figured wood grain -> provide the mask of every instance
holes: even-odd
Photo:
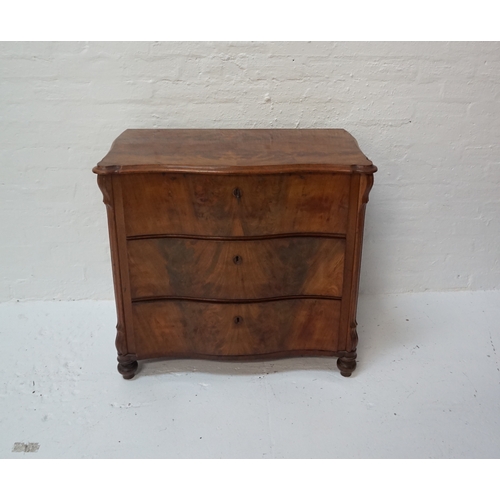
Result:
[[[350,176],[342,174],[314,174],[306,175],[292,174],[257,176],[224,176],[180,174],[136,174],[117,176],[122,185],[126,230],[128,236],[170,234],[207,235],[227,237],[311,232],[345,234],[347,228]]]
[[[100,174],[163,171],[175,172],[250,173],[272,173],[288,171],[312,171],[331,171],[337,169],[346,173],[353,164],[368,171],[373,171],[372,164],[361,151],[355,139],[343,129],[256,129],[252,130],[230,129],[219,130],[181,129],[146,129],[144,130],[126,130],[114,142],[110,151],[93,171]]]
[[[161,238],[134,240],[128,242],[128,250],[132,298],[167,296],[225,299],[254,299],[272,297],[308,295],[341,296],[344,267],[344,254],[345,240],[332,238],[290,237],[248,241],[230,240],[206,240],[183,238]]]
[[[140,359],[166,356],[189,357],[199,355],[254,355],[286,351],[303,350],[336,351],[343,350],[343,345],[339,344],[339,326],[340,304],[339,300],[296,299],[257,303],[217,304],[192,301],[170,300],[133,303],[137,354]]]

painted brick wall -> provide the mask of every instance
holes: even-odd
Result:
[[[91,169],[106,153],[113,139],[126,128],[168,127],[249,128],[255,127],[344,128],[356,137],[362,149],[379,168],[368,207],[361,284],[364,293],[499,288],[500,276],[500,43],[94,43],[0,43],[0,199],[0,300],[113,298],[105,209]]]

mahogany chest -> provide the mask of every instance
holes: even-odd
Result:
[[[377,168],[363,155],[352,135],[341,129],[202,130],[126,130],[114,142],[107,156],[94,168],[107,210],[114,284],[118,320],[117,331],[118,371],[129,380],[138,370],[137,360],[164,357],[244,360],[293,356],[336,356],[341,375],[350,376],[356,365],[356,311],[365,207]]]

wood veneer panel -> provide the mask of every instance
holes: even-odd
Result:
[[[338,343],[340,308],[340,301],[319,299],[290,299],[256,303],[215,303],[175,300],[139,302],[133,304],[137,356],[142,359],[147,358],[169,356],[188,357],[198,355],[254,355],[297,350],[342,351],[345,346]]]
[[[332,238],[291,237],[249,241],[229,240],[204,240],[185,238],[160,238],[128,241],[128,250],[132,298],[168,296],[222,299],[254,299],[272,297],[307,295],[341,296],[344,267],[345,240]]]
[[[304,175],[292,174],[257,176],[223,176],[180,174],[136,174],[120,176],[123,193],[125,220],[127,236],[169,234],[206,235],[230,237],[235,236],[255,236],[295,233],[322,233],[345,234],[347,227],[349,196],[349,175],[339,174],[318,174]]]

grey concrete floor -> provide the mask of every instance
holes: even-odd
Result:
[[[499,458],[500,450],[500,291],[408,294],[360,297],[358,316],[359,327],[358,368],[350,380],[339,376],[334,359],[309,358],[262,362],[232,363],[186,360],[143,362],[136,378],[126,382],[116,371],[114,343],[115,309],[112,301],[42,302],[11,302],[0,304],[0,337],[4,355],[0,368],[0,458]]]

